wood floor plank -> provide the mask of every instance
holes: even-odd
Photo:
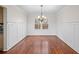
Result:
[[[11,49],[4,54],[77,54],[77,52],[75,51],[65,43],[60,39],[56,36],[42,36],[38,35],[40,36],[29,36],[23,40]]]

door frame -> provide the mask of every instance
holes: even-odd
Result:
[[[3,51],[7,51],[7,8],[3,5],[0,6],[3,8]]]

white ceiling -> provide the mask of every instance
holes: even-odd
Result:
[[[24,9],[26,12],[31,13],[40,13],[41,9],[40,5],[21,5],[20,7]],[[56,12],[62,8],[64,6],[60,5],[43,5],[43,12],[45,13],[49,13]]]

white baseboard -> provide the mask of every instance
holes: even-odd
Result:
[[[51,36],[52,35],[57,35],[55,34],[30,34],[26,36],[34,35],[38,35],[36,36],[41,35],[47,35]]]
[[[29,37],[27,36],[24,37],[16,42],[15,42],[13,46],[12,44],[12,46],[8,48],[3,50],[3,51],[7,51],[14,47],[16,45],[26,37]]]
[[[60,37],[62,36],[57,35],[59,38],[69,46],[78,53],[79,53],[79,51],[78,51],[72,47],[70,43],[67,41],[63,39],[65,38]]]

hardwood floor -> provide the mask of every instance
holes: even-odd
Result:
[[[56,36],[29,36],[20,42],[15,46],[11,49],[4,54],[77,54],[77,52],[75,51],[66,44]]]

